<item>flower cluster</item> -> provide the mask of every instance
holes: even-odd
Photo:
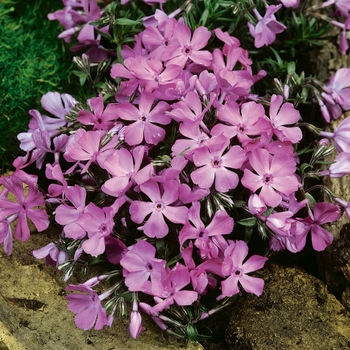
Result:
[[[100,263],[107,272],[101,276],[96,276],[77,286],[69,285],[66,290],[78,292],[67,296],[69,310],[76,314],[75,323],[81,329],[111,327],[115,314],[125,314],[126,303],[131,304],[130,333],[135,339],[142,330],[140,308],[154,319],[160,328],[180,337],[188,337],[188,327],[209,316],[232,301],[242,290],[259,296],[263,293],[264,280],[251,274],[265,266],[268,251],[288,250],[295,253],[304,249],[309,233],[313,248],[319,252],[332,243],[333,236],[321,225],[339,220],[342,206],[349,210],[349,204],[334,195],[332,201],[315,201],[311,193],[323,186],[313,184],[315,176],[340,177],[350,173],[348,130],[349,118],[345,119],[333,133],[317,130],[318,136],[333,139],[338,154],[334,163],[324,169],[319,166],[332,149],[327,140],[315,140],[313,154],[303,151],[305,133],[312,128],[288,94],[296,85],[286,83],[283,88],[270,95],[261,96],[253,92],[257,84],[267,76],[264,70],[254,71],[248,50],[242,47],[238,38],[219,28],[211,30],[202,25],[192,31],[182,17],[176,19],[176,14],[167,16],[162,6],[151,19],[151,24],[135,36],[135,45],[121,48],[121,60],[111,65],[108,88],[86,100],[77,100],[70,95],[50,92],[42,96],[42,106],[50,115],[46,116],[35,110],[30,111],[31,119],[28,132],[19,135],[20,147],[28,153],[14,161],[15,172],[1,179],[3,189],[0,195],[0,242],[8,255],[12,249],[11,223],[18,219],[14,236],[22,240],[29,239],[28,217],[39,231],[46,230],[50,220],[63,228],[56,242],[32,252],[38,258],[45,258],[62,271],[67,281],[80,265],[85,272],[88,265]],[[79,29],[78,41],[90,47],[86,53],[94,62],[105,59],[89,21],[100,19],[101,13],[95,1],[64,1],[65,9],[48,16],[60,21],[66,30],[60,36],[68,40]],[[269,5],[263,18],[255,7],[252,11],[258,22],[247,26],[257,48],[272,44],[276,36],[287,28],[274,15],[281,7],[298,8],[299,1],[281,1],[280,5]],[[348,68],[338,71],[327,87],[308,80],[302,83],[302,88],[309,86],[317,101],[324,101],[341,111],[348,110],[346,77],[350,74]],[[46,192],[39,191],[40,179],[22,170],[32,163],[45,171],[45,180],[49,181]],[[248,252],[249,239],[253,234],[259,237],[259,245]],[[108,286],[100,296],[92,289],[103,280]],[[24,197],[23,184],[28,188],[28,196]],[[10,193],[15,196],[16,202],[10,201]]]

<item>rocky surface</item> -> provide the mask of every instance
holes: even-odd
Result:
[[[0,251],[0,350],[90,350],[94,349],[103,350],[130,350],[134,349],[151,350],[180,350],[203,350],[202,345],[191,343],[187,345],[167,335],[156,327],[150,319],[144,317],[144,330],[137,340],[131,339],[128,329],[128,319],[116,319],[111,328],[100,331],[84,331],[76,328],[74,322],[74,314],[67,309],[64,288],[66,284],[60,281],[60,275],[52,266],[46,267],[43,261],[37,260],[29,254],[32,249],[37,249],[50,241],[50,234],[42,234],[34,234],[28,242],[14,242],[14,254],[9,257],[4,253]]]
[[[291,350],[295,349],[312,350],[350,349],[350,314],[333,295],[328,292],[326,285],[318,279],[298,268],[292,267],[284,267],[277,265],[271,265],[262,271],[266,283],[264,292],[260,298],[251,295],[240,298],[233,308],[222,318],[228,323],[223,335],[226,341],[216,346],[210,346],[211,350],[227,349],[242,350]]]

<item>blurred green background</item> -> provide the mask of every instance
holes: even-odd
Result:
[[[10,168],[15,157],[25,154],[19,148],[19,143],[16,137],[18,133],[26,131],[30,117],[27,112],[31,109],[41,110],[40,100],[41,96],[49,91],[68,92],[72,93],[75,87],[70,84],[70,73],[72,66],[72,55],[63,40],[56,38],[62,29],[57,21],[48,21],[47,14],[63,7],[62,0],[0,0],[0,171],[3,172]]]

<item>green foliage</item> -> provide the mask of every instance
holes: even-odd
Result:
[[[35,108],[39,109],[41,96],[49,91],[67,92],[73,88],[67,89],[70,83],[68,72],[72,63],[72,55],[67,50],[64,43],[59,40],[57,36],[61,30],[60,26],[56,21],[52,22],[47,19],[47,14],[62,7],[62,2],[58,0],[0,0],[0,115],[0,171],[2,172],[9,168],[14,158],[19,155],[19,143],[16,137],[19,132],[26,131],[30,118],[28,111]]]

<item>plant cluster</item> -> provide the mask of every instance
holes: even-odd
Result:
[[[307,52],[317,49],[330,32],[329,23],[342,28],[341,51],[347,50],[344,34],[347,30],[350,6],[347,1],[328,1],[319,6],[296,0],[266,1],[251,0],[229,1],[114,1],[102,8],[93,0],[63,0],[64,9],[49,14],[49,20],[58,20],[65,30],[58,36],[72,45],[71,50],[85,53],[74,58],[80,83],[86,88],[81,96],[51,92],[44,94],[41,100],[42,111],[32,109],[28,132],[19,133],[20,146],[27,154],[14,160],[14,173],[1,178],[0,209],[0,240],[7,254],[12,254],[12,225],[15,237],[23,241],[30,237],[29,219],[39,232],[57,224],[63,229],[57,240],[33,252],[34,256],[56,266],[62,272],[65,282],[80,271],[86,281],[77,285],[68,284],[68,307],[74,314],[77,327],[87,329],[111,326],[115,316],[130,314],[130,335],[136,339],[142,329],[140,309],[152,317],[160,328],[180,338],[198,340],[206,338],[198,329],[200,322],[234,301],[242,291],[260,296],[263,292],[264,280],[258,273],[272,253],[284,250],[294,253],[302,251],[309,240],[315,251],[322,251],[333,242],[333,235],[321,225],[339,220],[343,210],[350,218],[350,204],[322,184],[322,177],[338,178],[350,173],[349,118],[344,119],[333,133],[325,130],[326,123],[339,117],[350,108],[349,68],[342,68],[325,84],[306,74],[311,68],[296,60]],[[44,171],[44,176],[29,173],[26,169],[31,164]],[[319,108],[313,116],[310,111],[315,104]],[[332,153],[335,157],[333,162],[325,162]]]

